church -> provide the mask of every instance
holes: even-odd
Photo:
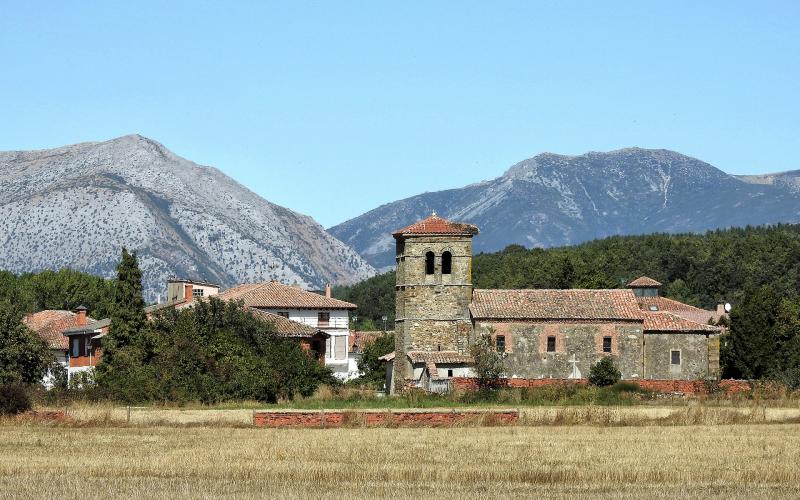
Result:
[[[710,319],[718,320],[724,310],[704,310],[661,296],[661,283],[644,276],[630,282],[626,289],[585,290],[499,289],[472,289],[472,238],[480,233],[476,226],[447,220],[435,214],[392,233],[396,243],[396,296],[395,351],[382,359],[387,360],[387,387],[393,392],[411,386],[437,392],[447,392],[452,377],[472,377],[470,347],[480,335],[491,335],[499,352],[504,352],[506,377],[524,379],[582,379],[588,375],[590,367],[604,357],[612,357],[624,380],[699,380],[719,377],[719,352],[721,328],[709,324]]]

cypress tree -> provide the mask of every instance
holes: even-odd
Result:
[[[135,253],[130,253],[123,248],[121,261],[117,268],[117,280],[110,320],[109,336],[113,341],[113,347],[118,348],[123,348],[134,343],[138,336],[146,326],[147,320],[144,309],[145,305],[142,293],[141,273]]]
[[[108,334],[103,340],[103,357],[97,367],[97,384],[103,388],[111,398],[128,402],[143,401],[149,399],[153,373],[146,367],[144,362],[146,353],[144,347],[146,341],[148,324],[142,294],[141,276],[136,255],[123,248],[121,261],[117,268],[118,279],[116,284]]]

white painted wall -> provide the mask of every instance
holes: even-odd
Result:
[[[350,375],[349,344],[349,310],[301,309],[262,309],[273,314],[284,312],[289,313],[289,319],[321,330],[332,336],[327,342],[325,362],[332,370],[335,376],[343,380],[354,378]],[[319,312],[326,312],[330,314],[328,326],[319,326]],[[340,356],[336,356],[336,345],[343,345],[343,353],[340,349]]]

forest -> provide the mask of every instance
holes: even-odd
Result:
[[[742,300],[746,289],[768,286],[780,297],[795,298],[800,287],[800,225],[776,225],[774,226],[738,228],[712,231],[702,234],[657,234],[637,236],[616,236],[567,247],[527,249],[518,245],[512,245],[499,252],[476,254],[473,260],[473,281],[475,288],[497,289],[546,288],[621,288],[639,276],[645,275],[664,283],[663,295],[703,308],[713,308],[720,301],[736,303]],[[382,324],[381,317],[386,314],[390,326],[394,319],[394,273],[390,272],[369,279],[355,285],[334,289],[336,297],[358,304],[359,327]]]

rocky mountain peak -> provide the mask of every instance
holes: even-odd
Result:
[[[373,274],[374,270],[355,252],[324,231],[313,219],[269,202],[212,167],[201,166],[174,154],[161,144],[137,133],[102,142],[90,142],[41,151],[0,152],[0,208],[5,216],[0,222],[0,268],[20,272],[67,266],[105,276],[112,276],[122,246],[138,252],[149,299],[164,290],[166,279],[174,275],[217,282],[224,286],[273,279],[319,289],[327,282],[343,284],[356,282]]]

